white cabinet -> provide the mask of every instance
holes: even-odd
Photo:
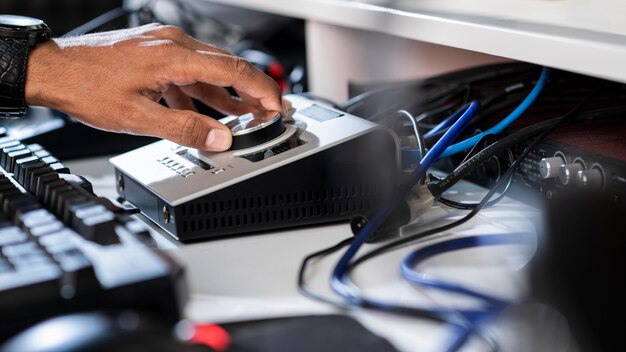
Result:
[[[198,0],[225,4],[304,19],[307,23],[308,51],[312,92],[340,100],[346,97],[346,80],[371,81],[386,79],[407,79],[506,58],[533,63],[618,81],[626,82],[626,1],[615,0],[375,0]]]

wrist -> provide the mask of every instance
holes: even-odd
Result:
[[[38,44],[35,48],[32,48],[29,52],[26,70],[25,91],[25,98],[28,105],[33,105],[44,106],[54,108],[58,108],[58,100],[56,96],[59,92],[59,79],[54,73],[58,68],[63,66],[61,53],[59,48],[53,40]]]

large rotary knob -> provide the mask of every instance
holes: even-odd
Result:
[[[280,113],[276,111],[257,111],[259,112],[250,113],[239,116],[232,116],[219,120],[231,130],[233,137],[231,149],[234,150],[249,148],[269,141],[278,137],[286,130]]]

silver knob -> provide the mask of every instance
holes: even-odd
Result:
[[[564,185],[572,184],[575,179],[577,173],[584,170],[584,166],[579,163],[574,163],[572,164],[566,164],[561,166],[559,172],[559,181]]]
[[[602,187],[604,180],[604,175],[599,169],[593,168],[591,169],[577,172],[576,176],[577,180],[577,184],[582,187],[587,187],[597,189]]]
[[[554,156],[556,157],[542,158],[539,162],[539,172],[542,178],[546,179],[551,178],[555,178],[559,176],[559,170],[561,166],[565,164],[565,160],[559,156]]]

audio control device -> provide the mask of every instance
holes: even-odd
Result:
[[[554,132],[548,140],[539,144],[522,163],[517,173],[516,184],[537,190],[549,198],[571,189],[578,189],[582,188],[597,192],[603,192],[611,195],[615,201],[626,202],[626,133],[626,122],[623,118],[612,119],[583,122],[564,127]],[[512,153],[516,155],[522,152],[526,146],[520,143]]]
[[[295,110],[292,116],[284,117],[275,112],[262,112],[237,116],[228,116],[221,120],[233,132],[233,147],[226,152],[211,153],[181,146],[168,141],[160,141],[110,159],[116,170],[118,195],[139,209],[150,219],[177,239],[188,241],[249,233],[291,227],[349,220],[358,215],[370,215],[379,207],[399,182],[400,174],[399,142],[393,132],[382,126],[299,96],[292,95],[285,98],[291,101]]]

